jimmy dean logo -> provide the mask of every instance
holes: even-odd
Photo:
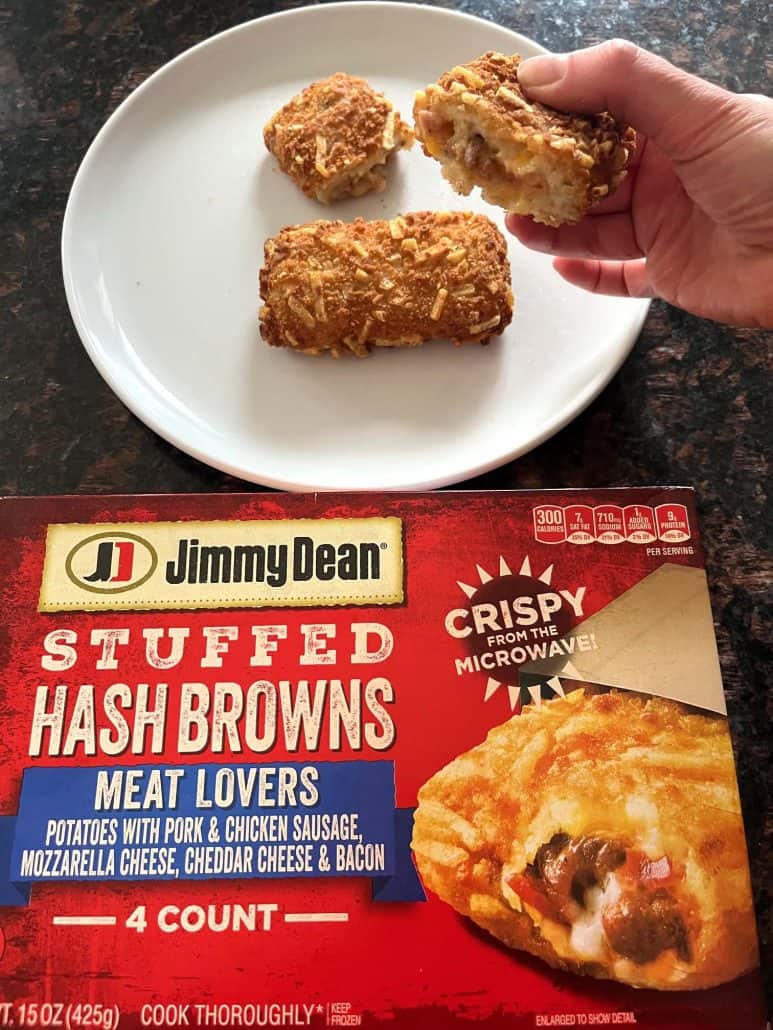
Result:
[[[354,518],[350,519],[276,520],[126,524],[103,525],[59,524],[49,526],[39,607],[41,611],[105,609],[206,608],[400,603],[403,599],[402,522],[395,518]]]
[[[65,562],[65,570],[68,577],[75,586],[96,593],[123,593],[139,586],[152,576],[158,564],[158,555],[152,545],[139,535],[128,533],[101,532],[89,536],[74,546],[67,555]]]

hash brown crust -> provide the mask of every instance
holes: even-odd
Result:
[[[262,338],[271,346],[290,347],[306,354],[322,353],[366,355],[371,347],[415,346],[433,338],[484,343],[507,327],[512,315],[513,303],[506,243],[496,226],[484,216],[463,212],[417,212],[385,221],[319,221],[285,228],[265,244],[265,263],[260,275],[260,291],[264,304],[259,316]]]

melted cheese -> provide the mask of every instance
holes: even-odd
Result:
[[[607,907],[617,901],[621,893],[620,885],[615,874],[610,874],[604,888],[594,887],[585,892],[584,905],[581,913],[573,923],[569,941],[570,947],[579,960],[592,962],[603,962],[609,954],[609,946],[602,922],[603,913]]]

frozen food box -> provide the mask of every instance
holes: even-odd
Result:
[[[73,497],[0,500],[0,589],[2,593],[2,677],[0,681],[0,1027],[294,1027],[497,1028],[634,1026],[672,1030],[754,1030],[765,1025],[746,844],[692,493],[679,487],[571,492]]]

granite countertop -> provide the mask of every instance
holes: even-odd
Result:
[[[89,142],[114,108],[159,65],[211,34],[252,17],[300,4],[279,2],[191,0],[7,0],[0,8],[0,203],[1,209],[0,306],[0,494],[233,491],[253,488],[199,464],[158,438],[125,409],[97,374],[80,345],[65,303],[59,260],[61,222],[70,184]],[[465,485],[476,488],[588,487],[647,484],[686,484],[697,490],[722,665],[736,752],[766,967],[773,968],[773,830],[770,749],[771,570],[768,454],[773,433],[769,392],[773,359],[770,334],[725,328],[655,302],[632,356],[604,392],[572,425],[528,456]],[[676,0],[667,6],[659,0],[566,0],[550,5],[541,0],[467,0],[445,4],[495,21],[533,37],[554,50],[566,50],[616,36],[627,37],[736,92],[771,92],[767,0]],[[768,973],[769,1005],[773,1002],[773,978]]]

